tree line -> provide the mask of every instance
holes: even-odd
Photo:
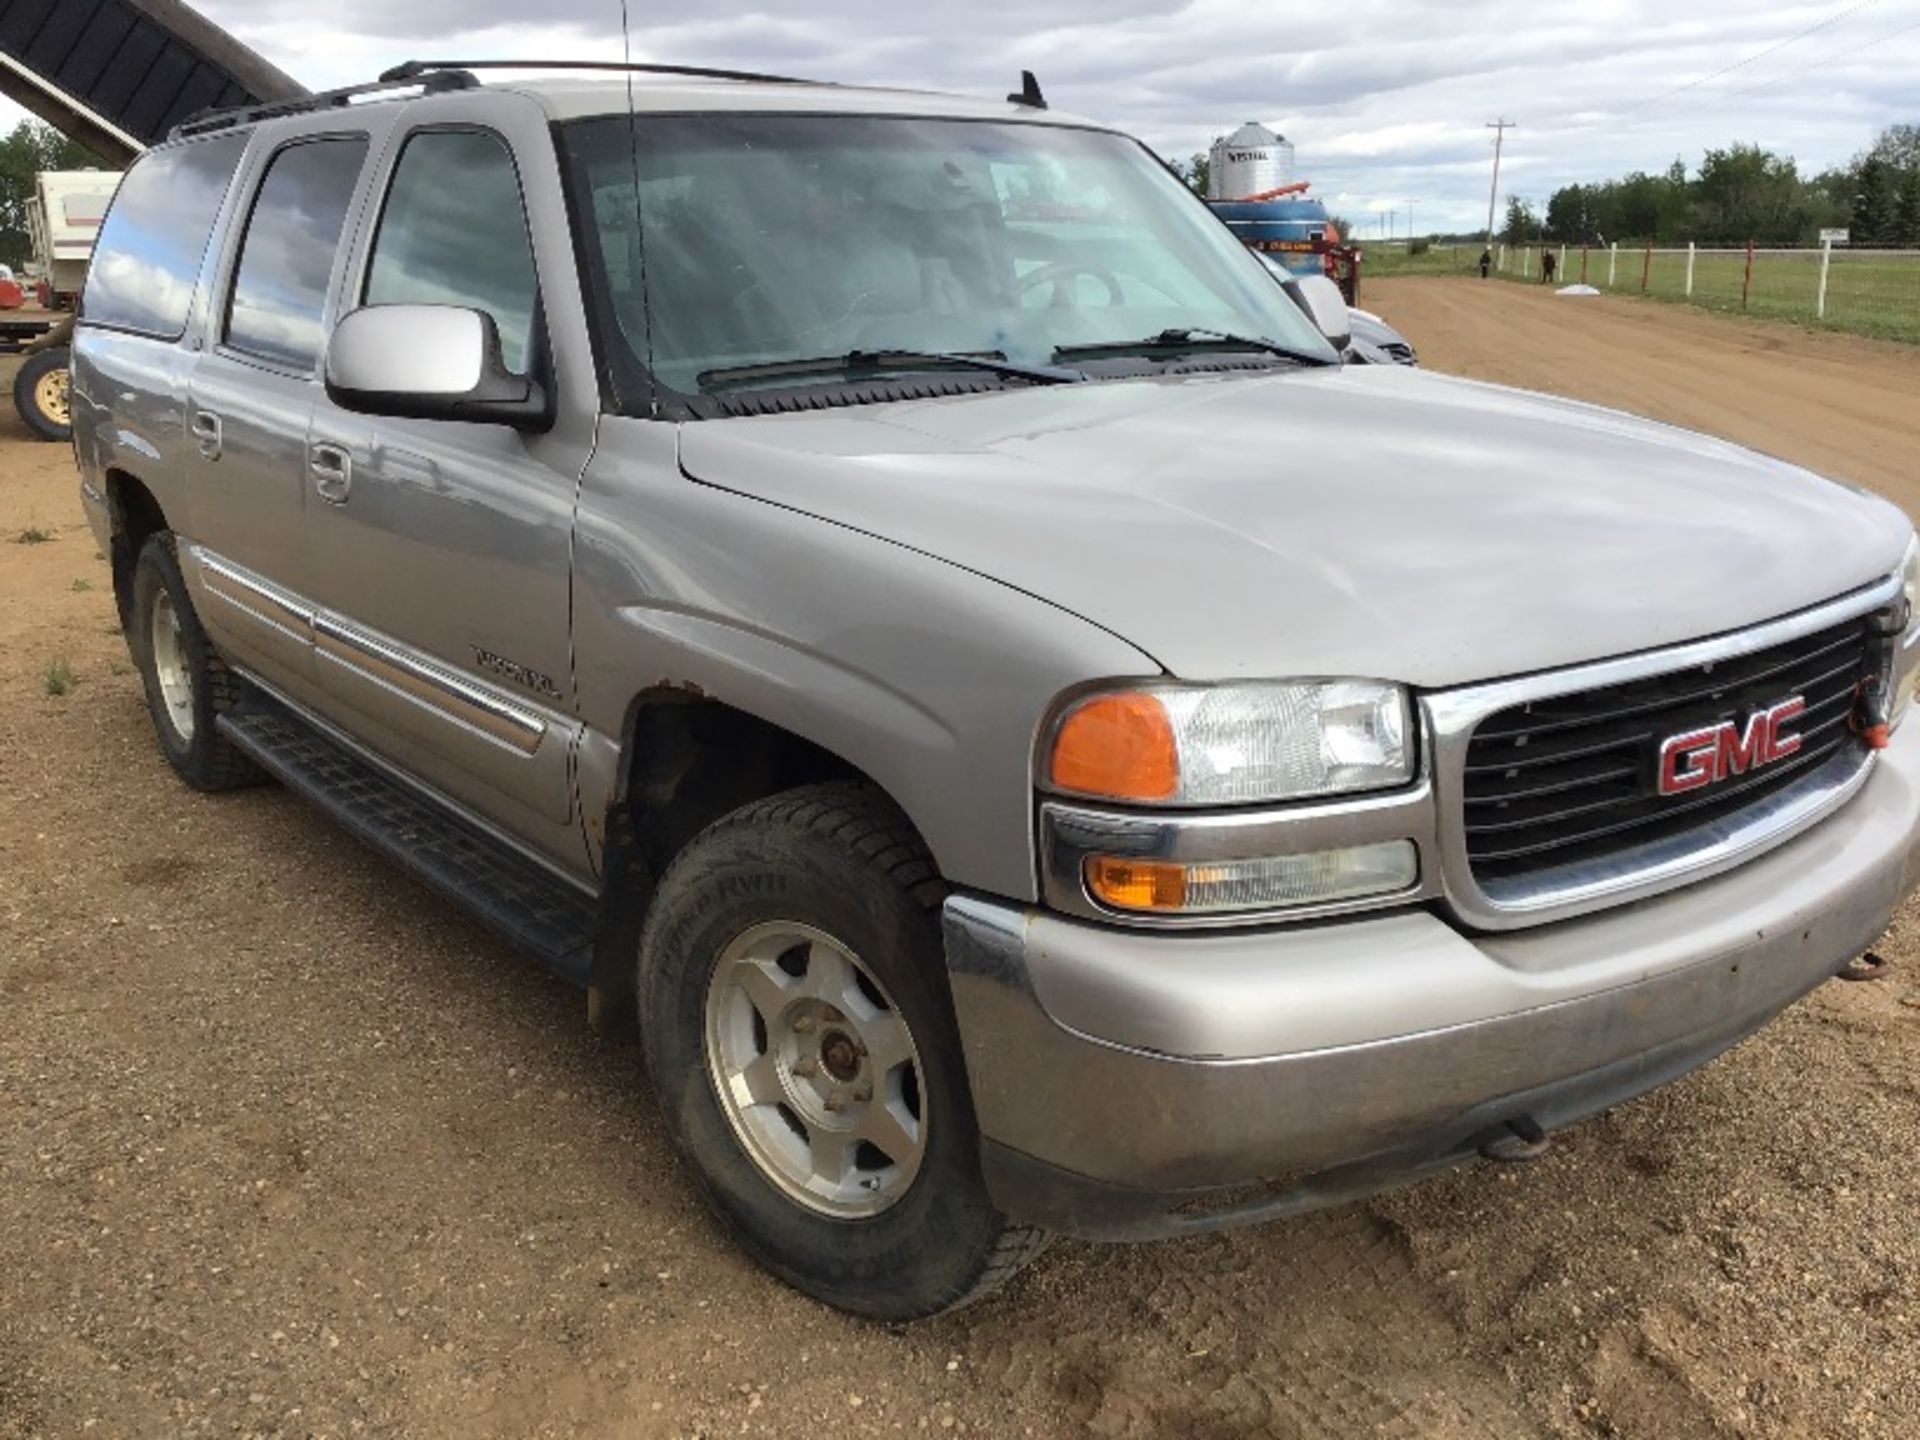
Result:
[[[1661,174],[1634,172],[1619,179],[1563,186],[1550,196],[1543,215],[1520,196],[1509,196],[1500,237],[1511,244],[1550,242],[1571,244],[1640,243],[1756,244],[1778,246],[1815,244],[1822,228],[1848,228],[1853,246],[1920,247],[1920,125],[1894,125],[1848,165],[1803,177],[1794,159],[1747,143],[1707,150],[1697,171],[1690,174],[1680,158]]]

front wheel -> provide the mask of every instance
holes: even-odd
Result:
[[[840,782],[797,790],[736,810],[694,839],[661,881],[643,934],[639,964],[640,1024],[649,1075],[682,1155],[709,1202],[745,1248],[773,1273],[828,1304],[877,1320],[906,1320],[950,1310],[991,1292],[1044,1247],[1045,1233],[1013,1226],[992,1206],[980,1174],[977,1135],[958,1036],[946,990],[937,908],[945,892],[923,847],[899,811],[870,786]]]

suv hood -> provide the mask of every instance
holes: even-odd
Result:
[[[1729,631],[1821,602],[1891,573],[1900,563],[1910,526],[1887,501],[1722,441],[1590,406],[1396,367],[1349,367],[1339,370],[1162,377],[689,424],[681,428],[681,462],[688,477],[841,523],[973,570],[1078,614],[1138,646],[1171,673],[1195,679],[1363,674],[1432,688],[1561,666]]]

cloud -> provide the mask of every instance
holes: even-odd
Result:
[[[1355,210],[1381,209],[1414,196],[1420,223],[1466,228],[1484,219],[1491,153],[1484,122],[1502,114],[1521,123],[1508,137],[1502,179],[1536,202],[1560,184],[1667,166],[1677,154],[1694,167],[1706,148],[1749,139],[1792,153],[1809,172],[1845,161],[1887,123],[1920,120],[1910,77],[1920,65],[1920,28],[1870,45],[1920,17],[1920,0],[1879,0],[1772,54],[1681,91],[1841,12],[1840,0],[1757,6],[1736,0],[1594,0],[1550,6],[1503,0],[1355,0],[1250,4],[1243,0],[843,0],[708,0],[695,10],[630,0],[635,57],[783,71],[847,81],[1003,94],[1023,67],[1036,70],[1054,106],[1121,125],[1169,156],[1187,156],[1246,119],[1259,118],[1296,143],[1298,173]],[[350,83],[408,56],[479,55],[616,59],[620,52],[620,0],[302,0],[196,0],[199,8],[308,84]]]

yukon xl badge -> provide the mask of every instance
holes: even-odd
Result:
[[[562,698],[553,680],[547,675],[506,659],[480,647],[474,647],[474,659],[478,667],[546,697],[557,700]]]
[[[1783,728],[1806,709],[1803,696],[1794,696],[1751,714],[1742,726],[1731,720],[1670,736],[1660,744],[1656,788],[1663,797],[1700,789],[1789,757],[1801,748],[1802,736]]]

